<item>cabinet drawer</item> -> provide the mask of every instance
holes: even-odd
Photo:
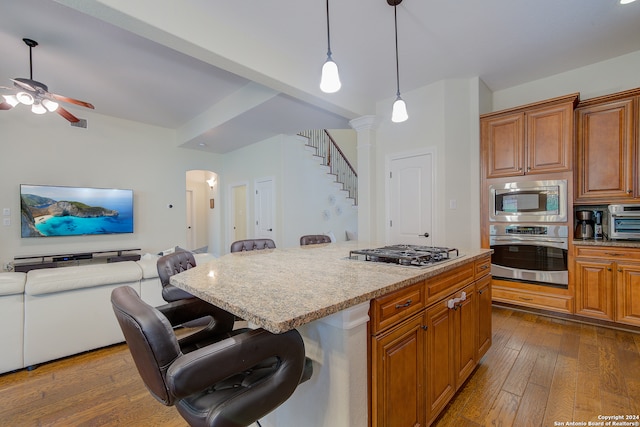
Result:
[[[481,258],[476,260],[474,264],[475,268],[475,278],[476,280],[489,274],[491,270],[491,259],[489,253],[487,255]]]
[[[424,282],[420,282],[405,288],[375,299],[371,301],[370,313],[371,323],[371,331],[374,335],[410,316],[425,307],[425,291]]]
[[[426,284],[427,304],[435,301],[460,288],[474,281],[474,263],[469,262],[452,270],[443,273],[437,276],[433,279],[427,279]]]
[[[557,295],[538,293],[520,290],[516,290],[503,288],[498,285],[493,285],[492,290],[492,299],[496,301],[514,304],[536,308],[568,313],[573,313],[573,298],[569,296]]]
[[[574,252],[576,257],[593,258],[599,258],[613,261],[620,260],[627,260],[640,261],[640,249],[617,247],[601,247],[579,246],[574,246]]]

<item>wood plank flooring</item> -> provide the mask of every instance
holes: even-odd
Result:
[[[439,427],[458,426],[566,426],[570,423],[603,421],[599,416],[621,415],[635,418],[629,421],[640,424],[640,362],[640,334],[585,324],[493,306],[493,344],[478,367],[433,426]]]
[[[503,308],[493,307],[493,345],[476,370],[434,425],[439,427],[456,426],[553,426],[572,421],[598,421],[598,415],[640,415],[640,334],[581,324]],[[33,371],[21,371],[0,375],[0,425],[5,426],[187,426],[174,408],[164,406],[150,396],[139,377],[125,345],[118,345],[42,365]]]

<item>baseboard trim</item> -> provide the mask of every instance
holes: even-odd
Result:
[[[528,307],[503,302],[493,301],[492,306],[509,309],[516,311],[537,314],[542,316],[595,326],[605,327],[611,329],[640,334],[640,327],[637,327],[599,319],[593,319],[571,314],[559,313],[547,310]]]

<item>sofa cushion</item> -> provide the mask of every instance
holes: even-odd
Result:
[[[0,273],[0,295],[6,295],[23,294],[25,289],[26,277],[26,273],[22,272],[7,272],[5,273]]]
[[[32,270],[27,273],[27,279],[25,289],[25,294],[30,295],[38,295],[66,291],[76,289],[139,281],[142,277],[142,270],[135,261],[125,261],[123,262],[66,267]]]

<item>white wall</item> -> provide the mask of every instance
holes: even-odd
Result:
[[[586,99],[640,87],[640,50],[629,54],[583,67],[559,74],[506,89],[493,92],[493,111],[497,111],[555,97],[578,92],[580,93],[580,99]]]
[[[304,141],[295,136],[281,135],[232,152],[225,155],[222,186],[225,190],[223,214],[226,219],[230,217],[230,186],[240,182],[248,182],[249,204],[247,210],[250,226],[247,232],[250,239],[254,234],[253,226],[255,219],[254,204],[255,180],[265,178],[273,178],[276,204],[275,243],[279,247],[291,247],[299,245],[299,237],[304,234],[321,234],[333,230],[337,240],[345,240],[345,229],[355,230],[357,226],[357,211],[347,208],[345,201],[336,196],[334,202],[330,202],[329,195],[336,193],[335,186],[331,184],[310,153],[304,149]],[[232,240],[230,230],[223,230],[225,241],[222,253],[227,253]],[[336,214],[336,209],[340,205],[341,214]],[[329,210],[329,219],[322,213]]]
[[[88,129],[70,127],[58,114],[35,116],[28,109],[17,107],[13,110],[0,112],[0,208],[11,208],[11,226],[0,225],[0,261],[3,265],[22,255],[49,254],[131,248],[141,248],[143,252],[154,252],[174,246],[186,244],[185,224],[185,205],[186,171],[193,169],[216,170],[220,156],[175,147],[173,131],[82,111],[82,117],[88,118]],[[19,188],[20,183],[134,189],[134,233],[123,235],[84,236],[24,239],[20,237],[20,211]],[[170,210],[167,204],[174,204]]]
[[[436,154],[436,172],[433,238],[433,244],[461,248],[479,246],[479,133],[478,129],[479,79],[445,80],[401,95],[407,104],[409,120],[402,123],[391,123],[390,118],[393,99],[378,103],[377,114],[381,119],[376,138],[376,171],[384,171],[388,156],[395,153],[408,152],[420,148],[433,147]],[[377,205],[376,239],[384,239],[388,222],[388,196],[385,192],[386,175],[377,172],[375,184]],[[449,204],[450,200],[455,200],[457,207],[453,210]]]

